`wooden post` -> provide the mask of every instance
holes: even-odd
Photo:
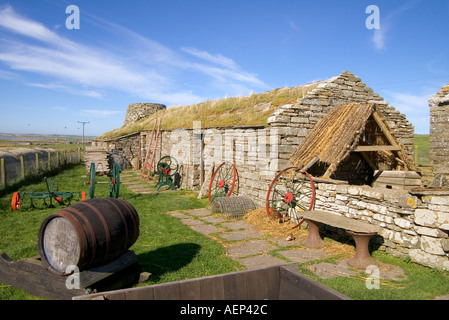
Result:
[[[21,170],[21,179],[24,180],[25,178],[25,174],[24,161],[23,156],[20,156]]]
[[[48,152],[48,170],[51,171],[51,152]]]
[[[1,175],[2,189],[6,188],[6,181],[5,162],[4,158],[0,158],[0,170]]]
[[[39,175],[39,155],[36,151],[35,158],[35,163],[36,175]]]

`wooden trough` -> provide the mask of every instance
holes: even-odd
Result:
[[[141,287],[111,291],[74,297],[73,300],[349,300],[348,297],[298,272],[298,266],[295,262],[290,264],[273,266],[256,269],[194,279]]]
[[[379,170],[374,173],[375,180],[373,183],[373,187],[382,187],[391,189],[395,189],[410,190],[422,186],[421,176],[417,172],[411,171],[385,171]]]

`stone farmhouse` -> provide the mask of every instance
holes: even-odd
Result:
[[[210,178],[209,173],[224,161],[234,163],[238,173],[238,193],[249,197],[259,206],[265,206],[269,184],[279,171],[291,165],[303,167],[311,163],[311,159],[319,159],[308,171],[313,175],[316,188],[316,209],[331,212],[355,219],[364,220],[382,227],[382,232],[372,240],[378,249],[402,257],[409,256],[412,260],[427,266],[449,270],[449,192],[430,191],[423,187],[414,159],[414,127],[403,115],[352,73],[346,71],[332,78],[298,87],[279,89],[270,92],[270,99],[262,100],[256,96],[229,100],[225,111],[211,108],[219,105],[219,101],[201,105],[163,109],[144,117],[127,114],[127,118],[141,118],[135,123],[128,122],[123,127],[102,135],[93,142],[93,149],[99,149],[106,153],[120,153],[127,159],[128,165],[141,169],[148,152],[150,138],[158,119],[162,119],[161,129],[158,140],[155,162],[164,156],[169,155],[177,159],[180,165],[181,187],[199,190]],[[279,99],[287,90],[297,92],[295,99]],[[255,102],[245,109],[236,107],[242,99],[249,102],[252,98]],[[340,231],[328,229],[324,231],[335,237],[342,236]],[[130,105],[127,113],[133,113],[136,108]],[[251,117],[251,121],[244,120]]]

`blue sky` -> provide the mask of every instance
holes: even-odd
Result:
[[[429,116],[428,99],[449,81],[449,0],[370,0],[312,1],[290,0],[225,0],[174,0],[168,1],[134,0],[127,1],[111,0],[71,1],[57,0],[0,0],[0,132],[19,133],[81,134],[83,128],[77,121],[88,121],[84,134],[96,136],[122,126],[129,103],[148,102],[163,103],[169,107],[196,103],[208,100],[262,92],[281,87],[290,87],[330,78],[344,71],[351,71],[399,110],[414,124],[416,133],[429,133]],[[373,13],[365,11],[370,4],[379,7],[380,29],[368,29],[366,23]],[[67,29],[66,22],[74,23],[66,9],[70,4],[79,7],[79,29]]]

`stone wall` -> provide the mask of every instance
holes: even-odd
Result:
[[[126,161],[126,168],[140,168],[139,164],[141,156],[141,133],[135,133],[129,135],[123,136],[116,139],[109,140],[103,141],[93,141],[91,146],[95,147],[102,148],[105,154],[114,153],[118,153],[124,156]]]
[[[278,147],[279,134],[277,129],[272,129],[261,126],[228,128],[202,128],[171,130],[162,130],[156,153],[155,164],[163,156],[169,155],[177,159],[181,167],[180,172],[183,177],[182,186],[195,190],[199,190],[204,182],[209,183],[211,178],[206,175],[211,171],[212,165],[216,168],[225,161],[234,163],[238,171],[239,193],[250,196],[261,206],[264,202],[269,184],[279,169],[278,154]],[[143,149],[140,154],[145,155],[147,151],[147,147],[151,132],[142,132]],[[144,159],[142,158],[141,165]]]
[[[449,175],[449,167],[448,163],[449,155],[449,84],[444,87],[435,95],[429,99],[430,115],[430,162],[434,167],[434,172],[441,173]],[[441,186],[449,186],[449,180],[443,177]]]
[[[354,219],[363,220],[382,227],[379,236],[372,239],[372,243],[376,245],[378,249],[399,257],[410,257],[412,261],[426,266],[449,270],[449,193],[432,194],[430,191],[426,194],[409,193],[403,190],[394,190],[382,188],[372,188],[368,186],[357,186],[316,183],[316,209],[339,214]],[[334,238],[341,238],[345,237],[344,231],[329,227],[322,231]]]
[[[350,72],[343,72],[341,75],[319,83],[316,88],[308,92],[295,103],[280,106],[268,120],[267,126],[212,128],[201,128],[199,124],[192,123],[192,129],[165,130],[160,133],[155,163],[164,155],[171,155],[179,161],[183,178],[182,188],[200,189],[203,182],[209,183],[205,175],[214,163],[216,167],[224,161],[230,161],[236,165],[239,177],[239,194],[251,197],[258,206],[264,206],[269,185],[279,171],[288,165],[290,155],[304,139],[316,123],[335,106],[353,102],[364,103],[375,103],[382,113],[396,140],[400,143],[411,163],[414,163],[414,129],[410,122],[398,111]],[[403,257],[408,256],[415,262],[428,266],[449,270],[448,254],[449,250],[449,194],[411,194],[404,190],[395,190],[345,184],[318,183],[316,208],[322,210],[344,215],[351,218],[365,220],[382,227],[382,232],[373,241],[380,249],[397,256]],[[145,131],[135,135],[131,135],[108,142],[111,151],[120,149],[130,159],[138,158],[141,166],[145,157],[150,131]],[[353,164],[362,159],[355,157],[344,164],[345,172],[350,172]],[[334,235],[343,236],[342,231],[328,228],[324,231]],[[363,170],[356,169],[351,171],[356,178]]]
[[[340,105],[348,104],[352,102],[361,103],[375,103],[380,110],[395,138],[403,148],[410,163],[414,163],[414,128],[404,115],[391,106],[356,76],[351,73],[346,71],[340,75],[320,83],[318,87],[306,93],[306,95],[296,103],[282,106],[268,120],[268,124],[272,127],[278,127],[282,135],[279,149],[281,153],[280,157],[282,164],[286,164],[291,154],[299,144],[303,141],[315,124],[329,112],[334,107]]]
[[[165,110],[166,106],[162,104],[148,103],[137,103],[135,104],[130,104],[127,109],[127,111],[124,122],[124,126],[131,124],[144,118],[160,110]]]

